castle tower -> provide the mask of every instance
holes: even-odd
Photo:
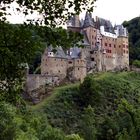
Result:
[[[81,25],[79,15],[74,15],[74,16],[70,18],[71,19],[67,22],[67,26],[68,30],[70,30],[74,32],[80,32],[81,28]]]
[[[83,26],[84,28],[87,27],[91,26],[94,27],[94,22],[92,18],[92,14],[88,12],[86,12],[86,14]]]

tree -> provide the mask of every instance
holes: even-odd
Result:
[[[134,60],[140,60],[140,17],[136,17],[129,21],[124,21],[123,25],[125,26],[123,27],[126,27],[129,33],[129,40],[130,56],[130,63]]]
[[[127,136],[130,140],[134,139],[139,140],[140,138],[140,111],[139,107],[134,105],[135,104],[131,104],[125,99],[121,99],[120,103],[118,107],[118,111],[121,115],[122,112],[123,115],[121,116],[125,116],[122,118],[126,118],[127,120],[122,120],[126,122],[127,122],[129,127],[128,128],[124,128],[122,132],[123,133],[121,133],[118,135],[120,139],[121,138],[125,137],[124,138]],[[128,119],[129,117],[129,122]]]
[[[4,22],[0,22],[0,100],[4,100],[15,104],[19,102],[19,98],[18,94],[21,93],[22,85],[24,80],[26,63],[29,62],[32,57],[37,49],[42,46],[41,43],[41,39],[36,36],[33,36],[32,30],[30,28],[32,27],[25,25],[11,25]]]
[[[36,0],[1,0],[0,3],[0,43],[0,96],[0,100],[5,100],[12,103],[16,104],[19,100],[20,96],[16,96],[21,92],[24,75],[25,64],[30,61],[31,57],[42,44],[40,45],[41,42],[47,42],[47,44],[60,45],[64,47],[73,45],[77,42],[76,35],[72,34],[71,32],[67,33],[66,31],[61,28],[54,29],[55,26],[61,24],[68,19],[72,15],[76,13],[79,14],[82,10],[86,10],[93,11],[93,5],[96,0]],[[34,20],[21,25],[16,26],[8,24],[6,21],[7,10],[9,9],[12,2],[19,4],[20,8],[16,8],[17,12],[21,12],[26,15],[31,14],[36,11],[44,16],[42,21],[39,20],[35,21],[36,25],[44,25],[44,27],[37,26],[34,28],[38,29],[39,36],[31,30],[32,26],[31,26]],[[78,38],[79,41],[79,37]]]
[[[87,107],[89,105],[93,105],[97,104],[96,105],[100,102],[101,96],[100,92],[99,91],[99,86],[98,84],[90,74],[89,76],[87,76],[84,80],[84,82],[80,85],[79,90],[80,88],[80,96],[82,105],[86,106]]]
[[[89,107],[85,108],[82,118],[82,127],[81,125],[82,129],[82,132],[85,140],[96,140],[96,135],[97,131],[95,125],[95,115],[94,110],[91,106],[87,106]]]
[[[77,14],[78,14],[83,10],[87,10],[92,11],[94,6],[94,2],[97,0],[36,0],[1,0],[0,2],[1,6],[0,8],[1,12],[0,15],[5,17],[6,11],[10,7],[9,3],[10,4],[13,2],[18,3],[20,7],[16,9],[16,10],[25,14],[26,15],[28,15],[30,13],[32,14],[35,10],[43,16],[43,20],[41,21],[40,19],[36,20],[39,22],[40,20],[40,23],[43,22],[46,24],[44,25],[53,25],[60,24],[66,21],[66,19],[70,18],[71,16],[72,15],[76,13]]]

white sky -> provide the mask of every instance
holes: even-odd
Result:
[[[96,16],[104,18],[109,20],[114,24],[120,24],[125,20],[129,20],[135,17],[140,16],[140,0],[97,0],[96,4],[96,8],[94,8],[93,15]],[[25,17],[23,15],[19,15],[15,13],[10,17],[8,18],[10,22],[15,23],[22,23],[24,21]],[[36,18],[36,13],[35,15],[30,16]],[[14,8],[14,5],[13,6]]]
[[[98,16],[109,20],[113,23],[120,24],[125,20],[129,20],[135,17],[140,16],[140,0],[99,0],[96,2],[96,6],[97,6],[94,10],[93,14],[96,16]]]

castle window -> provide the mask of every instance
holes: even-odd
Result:
[[[109,44],[109,47],[111,47],[111,44]]]
[[[69,64],[72,64],[72,61],[69,61]]]
[[[125,54],[125,49],[124,52]]]
[[[94,45],[94,42],[92,42],[92,45]]]
[[[58,72],[60,73],[60,69]]]
[[[91,61],[94,61],[94,58],[91,58]]]
[[[116,48],[116,45],[114,45],[114,48]]]
[[[90,51],[90,54],[93,54],[93,51]]]
[[[105,46],[107,46],[107,43],[105,43]]]
[[[79,71],[79,68],[78,69]]]
[[[119,48],[121,48],[121,45],[119,45]]]

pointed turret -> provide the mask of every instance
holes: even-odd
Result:
[[[86,14],[84,22],[83,27],[87,27],[92,26],[94,27],[94,20],[92,18],[92,14],[88,12],[86,12]]]

